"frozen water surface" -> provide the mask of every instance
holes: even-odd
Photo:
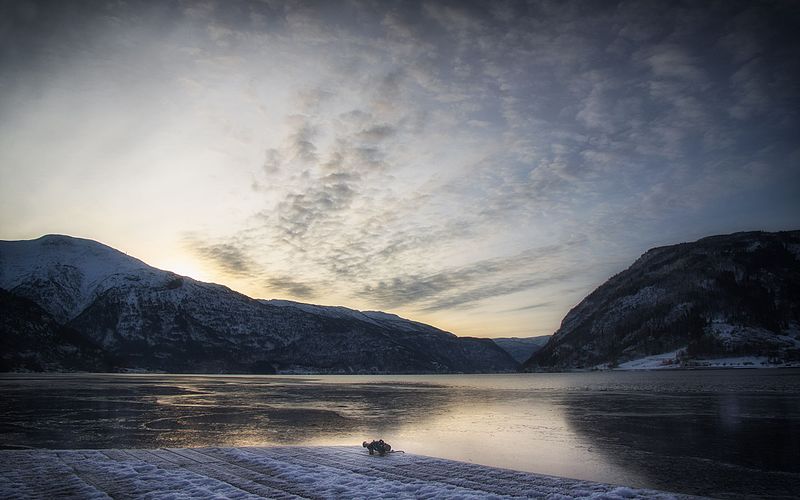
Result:
[[[188,376],[166,375],[7,375],[0,378],[0,447],[13,448],[83,449],[292,445],[354,445],[365,439],[382,437],[396,448],[418,454],[577,479],[719,497],[766,496],[793,498],[800,494],[800,369],[778,370],[731,370],[502,375],[400,376]]]

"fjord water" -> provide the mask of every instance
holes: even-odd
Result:
[[[0,448],[100,448],[286,445],[357,445],[366,439],[384,438],[398,450],[546,474],[721,497],[759,496],[800,497],[800,370],[721,370],[717,371],[615,372],[552,374],[406,376],[265,376],[30,374],[0,377]]]

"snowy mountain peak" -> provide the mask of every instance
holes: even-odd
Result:
[[[75,316],[98,295],[109,288],[127,280],[163,280],[172,274],[154,268],[113,248],[92,240],[52,234],[32,240],[12,241],[0,241],[0,288],[28,297],[46,305],[45,309],[60,320],[68,320]]]
[[[34,270],[39,270],[56,265],[69,265],[80,269],[86,278],[91,281],[98,281],[114,274],[120,274],[150,270],[157,270],[139,260],[103,244],[92,240],[60,235],[46,235],[37,239],[17,241],[0,241],[0,282],[7,284]]]

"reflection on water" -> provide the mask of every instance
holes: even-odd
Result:
[[[595,449],[616,465],[645,476],[652,487],[670,489],[677,478],[694,493],[715,496],[735,496],[744,492],[760,497],[776,497],[797,498],[800,492],[800,394],[795,387],[783,385],[788,380],[798,381],[796,375],[790,377],[776,372],[713,372],[700,372],[700,380],[688,385],[681,379],[687,375],[680,372],[659,374],[660,391],[644,393],[616,390],[601,394],[594,392],[568,394],[564,404],[567,422],[575,432],[592,442]]]
[[[718,496],[765,495],[797,497],[800,493],[800,370],[722,371],[451,376],[296,376],[52,375],[11,375],[0,378],[0,447],[85,448],[292,444],[357,444],[366,439],[383,437],[396,448],[411,452],[542,473]]]

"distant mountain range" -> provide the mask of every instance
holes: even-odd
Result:
[[[0,241],[0,370],[78,370],[93,371],[142,370],[201,373],[433,373],[514,371],[519,363],[491,340],[456,336],[433,327],[385,313],[273,300],[256,300],[216,284],[205,283],[154,268],[134,258],[95,241],[50,234],[32,241]]]
[[[749,232],[709,237],[693,242],[651,249],[626,270],[614,276],[590,294],[567,314],[560,327],[545,346],[524,363],[524,371],[560,370],[614,367],[647,356],[675,352],[669,356],[661,356],[660,362],[669,366],[692,366],[697,360],[741,356],[758,357],[769,366],[800,362],[800,231],[771,233]]]
[[[569,312],[553,336],[489,339],[462,337],[388,313],[300,303],[283,300],[256,300],[216,284],[202,282],[155,268],[98,242],[50,234],[32,241],[0,241],[0,371],[105,371],[138,370],[184,373],[471,373],[516,371],[543,371],[623,367],[650,358],[669,367],[692,366],[698,360],[740,356],[759,357],[765,365],[800,364],[800,231],[772,233],[752,232],[710,237],[698,241],[651,249],[626,270],[609,279]]]
[[[516,360],[520,363],[527,361],[532,355],[543,347],[550,339],[550,335],[530,337],[519,338],[515,337],[505,338],[496,338],[492,339],[495,343],[509,353]]]

